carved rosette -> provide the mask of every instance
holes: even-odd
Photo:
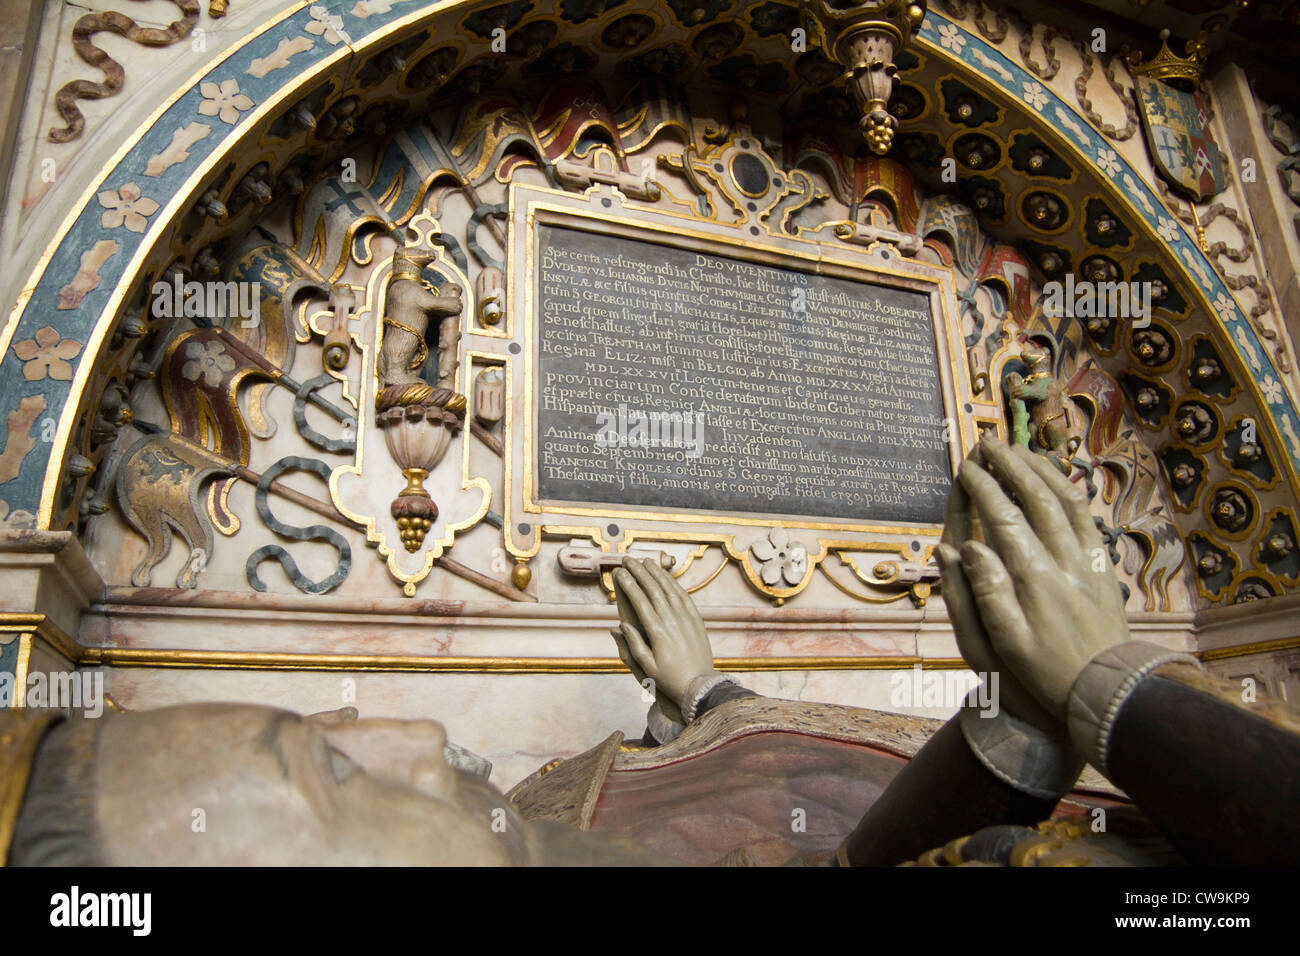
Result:
[[[437,505],[423,486],[423,481],[444,456],[452,439],[464,426],[466,397],[448,389],[419,384],[408,386],[392,386],[382,389],[376,397],[376,424],[383,432],[387,446],[407,483],[391,504],[390,511],[396,521],[403,546],[411,553],[418,551],[438,515]]]
[[[927,4],[922,0],[803,0],[801,14],[806,27],[831,58],[846,67],[855,98],[863,114],[859,126],[872,151],[882,156],[890,149],[898,124],[897,118],[887,110],[887,105],[893,93],[897,68],[893,59],[918,31],[925,17]]]

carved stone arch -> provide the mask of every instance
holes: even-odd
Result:
[[[291,142],[319,142],[318,128],[292,131],[285,118],[304,103],[330,124],[361,122],[371,107],[354,81],[375,56],[421,34],[429,38],[405,57],[408,72],[438,48],[443,26],[460,24],[472,33],[486,24],[497,4],[473,0],[427,6],[408,0],[367,5],[338,1],[280,12],[177,95],[151,121],[121,137],[117,159],[84,191],[85,208],[62,227],[29,279],[1,335],[0,379],[13,408],[21,397],[40,395],[57,426],[51,443],[37,442],[4,492],[9,508],[34,512],[38,528],[59,530],[76,524],[75,511],[62,506],[85,493],[87,478],[71,470],[79,433],[100,397],[97,385],[112,378],[115,336],[148,276],[141,273],[153,250],[170,241],[171,232],[215,184],[228,196],[239,184],[219,180],[244,146],[278,127]],[[1267,450],[1282,471],[1292,507],[1300,487],[1300,418],[1272,356],[1207,255],[1169,216],[1147,173],[1131,164],[1091,123],[1047,85],[966,24],[931,9],[914,43],[920,70],[934,67],[990,99],[1095,182],[1099,197],[1127,214],[1126,226],[1156,249],[1162,267],[1204,320],[1203,327],[1258,412]],[[14,343],[33,341],[57,314],[61,340],[78,344],[68,379],[47,377],[38,388],[27,384]],[[734,72],[771,62],[754,55],[749,66],[738,63],[758,37],[747,27],[719,62],[685,43],[685,67],[714,82],[726,82]],[[481,56],[463,50],[439,91],[455,95],[491,79]],[[266,61],[283,42],[309,38],[313,46],[289,55],[282,65],[257,77],[253,61]],[[593,41],[588,51],[594,73],[616,68],[616,55]],[[177,152],[175,136],[199,122],[210,131]],[[1072,234],[1053,243],[1071,254],[1088,246]],[[601,26],[627,12],[621,8],[599,15]],[[1032,199],[1032,190],[1006,199],[1017,207]],[[932,118],[944,112],[938,102],[926,112]],[[667,11],[663,22],[680,25],[679,18]],[[149,164],[168,164],[151,177]],[[760,70],[760,83],[778,82]],[[206,100],[216,116],[200,107]],[[1122,342],[1111,351],[1126,353]]]

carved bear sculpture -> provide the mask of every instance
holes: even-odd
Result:
[[[439,322],[437,380],[437,387],[453,388],[458,359],[462,291],[458,284],[449,283],[440,290],[424,280],[396,271],[388,286],[382,347],[378,360],[378,374],[381,388],[423,383],[420,373],[427,357],[426,335],[430,320]]]

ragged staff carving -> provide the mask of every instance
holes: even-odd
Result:
[[[201,445],[209,445],[225,457],[243,462],[247,461],[249,449],[248,429],[236,398],[244,379],[261,374],[261,370],[243,357],[233,336],[218,327],[199,328],[182,332],[169,344],[162,363],[159,377],[164,401],[174,432]],[[224,534],[232,534],[240,528],[239,518],[228,508],[227,499],[233,479],[218,482],[208,491],[217,528]]]
[[[426,213],[416,217],[407,228],[403,244],[394,257],[393,271],[389,277],[380,353],[377,364],[376,422],[407,483],[389,509],[396,522],[403,545],[410,553],[418,551],[438,514],[437,506],[422,485],[424,480],[445,454],[452,437],[464,427],[466,397],[454,391],[459,358],[461,288],[451,283],[439,290],[422,277],[423,268],[435,258],[436,222]],[[435,362],[431,370],[427,333],[431,321],[438,322]],[[436,385],[428,383],[425,376],[435,377]]]
[[[210,444],[222,455],[246,464],[249,452],[249,431],[236,397],[245,378],[262,377],[297,394],[304,387],[225,328],[207,325],[207,318],[192,317],[202,327],[181,333],[169,347],[163,365],[163,396],[172,424],[172,430],[186,439],[201,444]],[[222,534],[232,534],[239,529],[239,520],[225,503],[233,479],[221,479],[212,487],[210,502]],[[356,422],[351,414],[312,390],[304,399],[347,426]]]
[[[279,535],[299,539],[323,538],[334,546],[341,557],[334,573],[318,583],[304,577],[286,551],[277,545],[264,546],[249,559],[249,582],[257,591],[266,589],[256,574],[256,566],[266,557],[276,557],[295,586],[310,593],[324,593],[345,580],[350,566],[350,549],[346,540],[335,531],[318,525],[302,530],[275,520],[265,502],[266,495],[272,491],[314,511],[334,510],[276,480],[287,467],[306,467],[328,478],[329,468],[322,462],[296,458],[283,459],[265,476],[177,435],[159,431],[138,440],[127,453],[117,474],[117,489],[122,513],[134,529],[147,539],[147,552],[131,577],[133,586],[150,587],[152,570],[170,550],[173,528],[190,546],[190,557],[176,579],[176,588],[193,588],[210,560],[214,543],[214,530],[199,493],[206,482],[215,476],[230,476],[256,485],[258,508],[268,526]],[[149,432],[157,426],[145,426]]]
[[[184,538],[191,550],[191,557],[177,578],[176,587],[193,588],[212,555],[214,537],[210,521],[202,504],[201,490],[209,479],[228,475],[298,505],[339,525],[358,527],[329,503],[309,496],[283,483],[278,470],[264,475],[150,423],[137,421],[134,426],[147,433],[128,450],[116,475],[117,491],[122,512],[132,527],[145,538],[149,549],[132,576],[133,586],[149,587],[151,570],[168,554],[173,528]],[[435,560],[435,565],[510,600],[536,601],[532,596],[451,559],[446,553]]]
[[[266,410],[267,393],[278,385],[297,392],[299,385],[283,373],[293,363],[295,340],[290,311],[297,296],[309,291],[324,292],[323,280],[308,263],[270,237],[262,235],[236,252],[226,282],[207,285],[225,291],[223,297],[210,294],[206,303],[197,282],[192,296],[175,275],[171,278],[176,287],[172,312],[187,316],[198,328],[181,332],[168,344],[158,379],[174,431],[188,439],[211,446],[229,458],[247,463],[250,434],[263,439],[274,434],[274,421]],[[235,533],[241,524],[226,503],[234,478],[218,480],[208,492],[216,529],[227,535]],[[235,288],[251,284],[258,299],[255,319],[241,313]],[[313,397],[312,402],[342,422],[353,416]],[[257,380],[248,385],[247,420],[237,396],[249,378]],[[164,282],[154,292],[165,295],[172,283]]]
[[[258,235],[234,253],[227,277],[237,282],[254,284],[260,300],[257,321],[241,316],[226,326],[231,333],[272,364],[286,370],[292,368],[297,345],[292,314],[295,303],[305,294],[325,294],[330,288],[326,279],[294,250],[285,246],[264,230],[258,230]],[[271,438],[275,432],[275,421],[266,406],[275,384],[268,382],[250,384],[247,404],[249,430],[257,438]]]
[[[263,510],[265,494],[269,491],[325,516],[340,519],[335,509],[278,481],[278,470],[265,477],[226,455],[147,422],[135,422],[137,428],[147,433],[126,452],[116,474],[116,487],[121,511],[130,525],[147,540],[146,554],[131,576],[134,587],[150,587],[152,570],[170,550],[173,528],[190,546],[190,558],[176,579],[176,588],[196,588],[198,576],[205,570],[214,546],[213,523],[204,505],[202,491],[209,479],[244,480],[257,487],[259,511]],[[349,554],[346,542],[330,531],[343,558],[331,588],[346,576]],[[279,548],[263,548],[268,555],[278,556]],[[267,524],[278,533],[284,534],[282,525]]]

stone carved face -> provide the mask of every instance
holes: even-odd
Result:
[[[114,717],[101,728],[94,811],[106,861],[117,865],[503,865],[527,863],[530,854],[528,830],[504,797],[483,781],[449,766],[442,755],[446,740],[442,725],[429,721],[365,720],[335,725],[272,708],[237,704],[200,704]],[[493,828],[494,810],[504,827]]]

